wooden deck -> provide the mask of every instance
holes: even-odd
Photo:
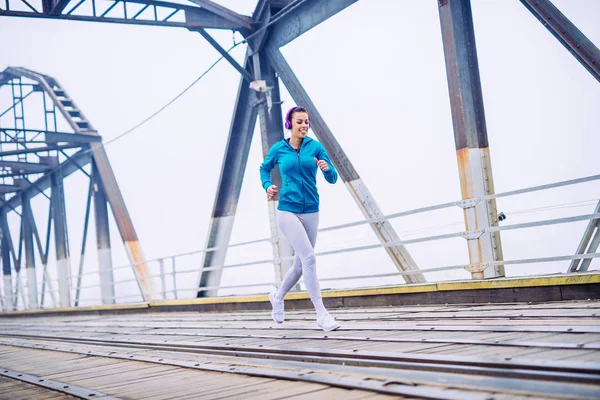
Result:
[[[275,324],[267,311],[230,312],[226,313],[173,312],[106,315],[33,315],[0,318],[0,399],[108,398],[135,399],[379,399],[392,398],[473,399],[600,399],[600,300],[570,302],[445,305],[335,309],[331,312],[343,326],[336,332],[322,332],[316,328],[314,313],[309,311],[287,311],[285,324]],[[45,387],[15,380],[17,374],[43,381],[35,384],[53,383]]]

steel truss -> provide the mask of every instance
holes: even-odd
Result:
[[[53,303],[65,307],[79,304],[80,296],[81,276],[85,251],[91,200],[93,198],[103,303],[108,304],[115,302],[107,206],[110,205],[131,262],[137,263],[135,271],[143,298],[150,298],[152,291],[150,280],[143,279],[146,275],[144,259],[134,228],[102,144],[102,139],[78,106],[56,79],[27,69],[10,67],[0,73],[0,88],[9,86],[12,92],[12,105],[0,114],[6,118],[12,113],[12,127],[0,127],[0,225],[5,297],[8,309],[18,307],[19,293],[25,293],[20,273],[25,263],[27,296],[21,298],[27,308],[38,308],[44,305],[44,297],[48,288]],[[74,299],[72,299],[70,249],[63,182],[65,178],[78,170],[90,178],[78,283]],[[43,194],[49,201],[47,232],[43,242],[31,208],[31,198]],[[53,230],[58,279],[59,299],[55,299],[51,281],[47,270],[50,239]],[[42,98],[38,105],[43,104],[43,129],[26,127],[26,109],[31,116],[34,105],[26,105],[37,96]],[[16,212],[21,219],[16,251],[7,219],[9,212]],[[38,288],[36,268],[36,247],[43,267],[41,294]],[[58,130],[58,120],[65,120],[70,132]],[[84,167],[91,163],[91,174]]]

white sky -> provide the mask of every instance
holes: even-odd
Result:
[[[438,12],[436,1],[361,0],[281,49],[385,214],[461,199]],[[600,173],[600,85],[517,0],[474,0],[472,6],[496,193]],[[106,141],[122,133],[164,105],[214,62],[219,54],[197,34],[181,29],[4,17],[0,19],[0,68],[22,66],[57,78]],[[106,148],[146,256],[152,258],[204,248],[240,74],[224,61],[172,106],[144,126]],[[498,209],[508,214],[507,224],[593,212],[594,204],[534,212],[515,212],[600,198],[600,182],[498,200]],[[587,223],[576,223],[502,233],[505,260],[574,253]],[[231,243],[269,236],[266,200],[257,171],[262,158],[258,129],[254,137]],[[382,249],[318,258],[320,278],[394,272],[395,268]],[[456,208],[391,221],[403,239],[462,230],[462,212]],[[319,177],[321,197],[321,228],[363,218],[341,181],[332,187]],[[464,238],[407,246],[421,269],[469,263]],[[72,270],[78,267],[88,178],[79,172],[66,180]],[[593,0],[554,0],[555,5],[596,44],[600,44],[600,2]],[[376,242],[369,227],[321,234],[316,251]],[[224,271],[223,285],[271,282],[273,267],[267,264]],[[226,264],[270,258],[272,249],[266,244],[231,249]],[[506,266],[509,276],[565,272],[569,262]],[[322,287],[402,283],[401,278],[323,282]],[[97,271],[94,228],[92,223],[84,271]],[[111,231],[115,266],[127,263],[115,226]],[[47,200],[38,196],[34,202],[39,229],[45,233]],[[428,281],[469,278],[466,270],[427,274]],[[255,3],[231,0],[218,2],[249,16]],[[202,260],[198,255],[178,259],[177,268],[196,271]],[[211,31],[225,49],[232,45],[231,31]],[[194,273],[179,277],[178,288],[192,288],[198,276]],[[262,288],[223,290],[221,294],[266,291]],[[118,295],[135,293],[130,284],[117,286]],[[282,85],[284,110],[294,103]],[[239,46],[231,54],[241,62],[246,48]],[[94,289],[83,292],[89,300],[100,297]],[[83,285],[97,283],[95,275],[88,275]],[[121,280],[132,276],[126,270],[115,273]]]

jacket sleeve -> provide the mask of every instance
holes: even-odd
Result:
[[[317,159],[326,161],[329,167],[329,171],[322,171],[326,181],[332,184],[336,183],[338,178],[338,174],[330,159],[328,154],[324,147],[319,142],[319,149],[317,153]]]
[[[277,163],[277,143],[270,148],[270,149],[266,157],[263,162],[260,166],[260,176],[262,185],[265,190],[272,185],[271,178],[271,171]]]

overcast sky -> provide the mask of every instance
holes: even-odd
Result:
[[[437,3],[436,0],[361,0],[287,45],[281,50],[385,214],[461,199]],[[600,85],[518,0],[473,0],[472,4],[494,180],[496,193],[600,173]],[[0,17],[0,71],[9,66],[22,66],[57,78],[107,142],[159,109],[201,74],[219,55],[200,35],[184,29]],[[110,160],[147,258],[154,258],[204,248],[240,74],[224,61],[174,104],[144,126],[106,147]],[[596,182],[498,200],[498,209],[508,215],[504,224],[591,213],[600,196],[600,182]],[[506,260],[574,253],[587,223],[582,222],[501,233]],[[262,155],[258,128],[254,137],[232,236],[232,243],[269,236],[266,198],[257,173]],[[394,272],[395,268],[382,249],[318,258],[318,271],[321,278]],[[403,239],[464,229],[462,212],[458,207],[391,221]],[[359,220],[363,217],[341,181],[331,187],[320,177],[318,181],[321,198],[321,227]],[[465,240],[460,238],[407,246],[421,269],[469,263]],[[78,267],[88,178],[79,172],[66,180],[72,270]],[[554,0],[555,5],[596,44],[600,44],[600,2],[593,0]],[[317,251],[377,242],[369,227],[320,234]],[[223,285],[269,282],[274,278],[271,264],[225,270]],[[270,258],[269,243],[231,249],[226,264]],[[507,276],[566,272],[568,262],[506,266]],[[323,287],[403,283],[400,277],[322,283]],[[111,232],[115,265],[123,265],[127,260],[114,223]],[[94,233],[88,240],[85,272],[97,271]],[[218,3],[250,16],[256,2],[231,0]],[[469,278],[466,270],[426,274],[429,281]],[[47,200],[39,195],[34,202],[39,229],[45,229]],[[228,31],[210,31],[226,49],[241,37]],[[177,268],[197,271],[202,257],[197,255],[178,259]],[[192,288],[198,276],[194,273],[180,277],[179,288]],[[262,288],[222,290],[221,294],[266,291]],[[242,63],[245,45],[232,50],[232,55]],[[284,110],[294,104],[283,86]],[[9,88],[1,88],[0,99],[4,111]],[[133,293],[131,285],[118,285],[118,294]],[[122,269],[115,274],[122,280],[132,275]],[[91,300],[100,296],[93,289],[84,293]],[[93,285],[98,279],[89,274],[84,282]]]

